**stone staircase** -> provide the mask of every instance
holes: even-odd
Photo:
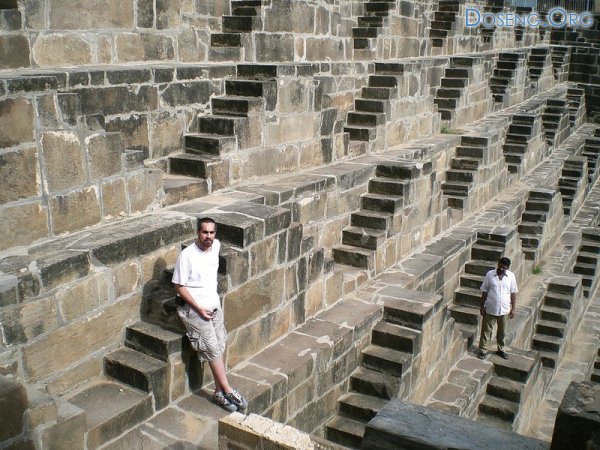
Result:
[[[564,215],[568,217],[571,216],[572,212],[577,209],[577,205],[580,201],[580,198],[587,189],[587,161],[583,157],[572,157],[565,159],[557,185],[562,197],[563,209]]]
[[[370,49],[372,46],[372,40],[376,39],[389,25],[389,21],[390,11],[396,8],[396,1],[392,0],[368,0],[361,2],[364,9],[364,15],[358,17],[358,26],[352,28],[353,46],[354,49]]]
[[[558,147],[568,135],[570,126],[568,103],[566,99],[547,99],[545,107],[542,116],[542,120],[544,131],[548,144],[554,147]]]
[[[349,392],[338,400],[338,414],[326,424],[326,439],[350,448],[360,448],[366,425],[389,400],[395,398],[405,399],[409,393],[408,388],[411,378],[415,356],[420,353],[424,330],[433,316],[434,306],[442,298],[433,294],[405,291],[404,295],[410,294],[410,301],[403,298],[401,293],[399,298],[388,297],[383,303],[383,320],[376,324],[371,333],[371,344],[364,349],[360,356],[360,365],[351,373],[349,381]]]
[[[582,275],[583,292],[585,297],[589,298],[596,288],[598,283],[597,273],[600,256],[600,230],[597,228],[587,228],[582,231],[582,239],[577,256],[577,259],[573,268],[573,273]]]
[[[539,80],[546,67],[549,67],[551,64],[551,52],[549,47],[535,47],[531,49],[531,50],[527,60],[528,71],[529,79],[535,81]]]
[[[411,68],[410,64],[398,63],[375,63],[375,73],[368,78],[368,85],[362,88],[361,96],[354,101],[354,111],[349,112],[347,116],[347,126],[344,127],[344,131],[349,133],[349,140],[354,141],[367,142],[375,140],[378,134],[378,129],[384,124],[391,119],[393,101],[405,91],[408,76]]]
[[[538,261],[539,257],[543,252],[542,242],[546,224],[556,211],[558,198],[556,190],[544,189],[538,189],[530,191],[521,219],[521,223],[517,226],[525,259],[534,261]]]
[[[568,47],[560,46],[552,46],[551,52],[551,56],[554,78],[559,82],[566,81],[568,74],[568,69],[570,58],[570,52]]]
[[[490,87],[495,102],[504,105],[509,105],[510,97],[512,87],[517,85],[524,80],[517,79],[517,72],[522,69],[525,61],[525,56],[523,53],[509,52],[500,52],[497,63],[490,81]]]
[[[555,370],[560,364],[566,348],[565,342],[569,342],[578,325],[585,307],[582,295],[582,285],[578,276],[565,277],[554,277],[549,284],[541,306],[532,341],[532,349],[539,351],[543,365]]]
[[[509,359],[505,360],[496,355],[491,355],[490,360],[493,364],[493,374],[488,382],[486,392],[478,408],[477,421],[482,422],[500,428],[519,432],[523,431],[522,427],[528,425],[528,421],[541,398],[545,385],[545,378],[542,373],[542,365],[541,360],[537,352],[512,349],[508,351]]]
[[[352,213],[350,217],[350,226],[342,229],[342,245],[333,248],[333,258],[336,263],[364,269],[371,273],[376,269],[375,264],[377,251],[388,238],[400,232],[402,223],[402,212],[403,208],[414,202],[422,183],[427,182],[427,178],[432,169],[431,162],[419,164],[412,162],[398,162],[377,164],[375,174],[369,181],[367,193],[361,196],[361,209]]]
[[[440,0],[438,3],[438,10],[434,12],[434,17],[430,24],[429,35],[431,41],[432,47],[443,47],[445,41],[449,35],[453,35],[455,31],[456,17],[460,10],[460,2],[457,0]]]
[[[225,81],[225,96],[211,98],[211,106],[212,114],[199,116],[196,133],[185,134],[185,153],[174,155],[169,158],[169,170],[171,174],[182,175],[208,181],[212,190],[220,189],[229,185],[229,171],[228,162],[221,157],[258,145],[256,135],[253,131],[253,118],[263,115],[265,111],[273,111],[277,100],[276,66],[262,65],[237,65],[237,78]]]
[[[536,137],[540,130],[539,122],[536,119],[537,115],[519,114],[514,114],[506,135],[503,151],[509,173],[517,174],[517,178],[521,178],[522,174],[527,172],[524,167],[529,147],[530,142]]]
[[[600,172],[598,169],[600,161],[600,139],[596,137],[590,137],[585,140],[581,155],[585,157],[587,161],[587,167],[588,177],[587,175],[588,186],[593,186],[597,179],[600,174]]]
[[[597,383],[600,383],[600,348],[599,346],[596,359],[594,362],[593,370],[590,376],[590,381]]]
[[[472,66],[477,62],[477,58],[459,57],[455,57],[450,60],[450,67],[446,68],[443,76],[441,80],[440,88],[437,89],[434,102],[438,107],[438,111],[441,115],[441,119],[445,121],[451,121],[455,117],[456,111],[459,106],[463,106],[466,101],[466,89],[472,80],[472,75],[473,71]]]
[[[226,15],[221,17],[222,23],[222,33],[212,33],[210,39],[209,60],[214,61],[239,61],[243,59],[244,55],[242,54],[244,37],[253,31],[262,27],[261,8],[270,2],[270,0],[230,0],[231,11],[231,15]]]

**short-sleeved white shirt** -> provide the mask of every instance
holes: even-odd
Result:
[[[515,274],[507,269],[501,281],[497,274],[496,268],[487,272],[480,289],[488,294],[484,306],[486,313],[497,316],[502,316],[509,313],[511,305],[510,297],[512,293],[517,293],[518,291]]]
[[[173,283],[184,286],[201,308],[211,310],[220,306],[219,296],[217,290],[218,283],[217,274],[219,263],[220,242],[216,238],[208,251],[203,251],[194,243],[185,248],[178,257],[172,279]]]

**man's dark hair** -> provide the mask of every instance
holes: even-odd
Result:
[[[510,259],[506,257],[503,257],[499,259],[499,264],[505,265],[507,268],[510,267],[511,263],[511,261]]]
[[[202,224],[207,223],[211,223],[215,225],[215,231],[217,227],[217,226],[216,222],[211,218],[209,217],[205,217],[198,220],[197,229],[199,231],[201,230]]]

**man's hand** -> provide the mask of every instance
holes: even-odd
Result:
[[[213,319],[212,314],[208,311],[202,308],[198,307],[196,307],[196,310],[201,317],[202,317],[206,320],[211,320]]]
[[[482,305],[480,309],[480,312],[481,316],[485,316],[485,307]]]
[[[514,316],[514,308],[511,307],[511,309],[509,313],[509,319],[512,319]]]

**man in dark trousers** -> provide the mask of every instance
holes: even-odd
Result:
[[[497,354],[504,359],[508,359],[508,355],[505,351],[505,336],[508,325],[508,320],[513,318],[516,305],[516,295],[518,291],[515,274],[509,270],[511,262],[508,257],[501,257],[496,268],[487,272],[480,288],[482,292],[481,303],[481,313],[483,320],[479,345],[479,351],[478,358],[483,359],[487,353],[487,344],[491,339],[494,323],[497,323]]]

